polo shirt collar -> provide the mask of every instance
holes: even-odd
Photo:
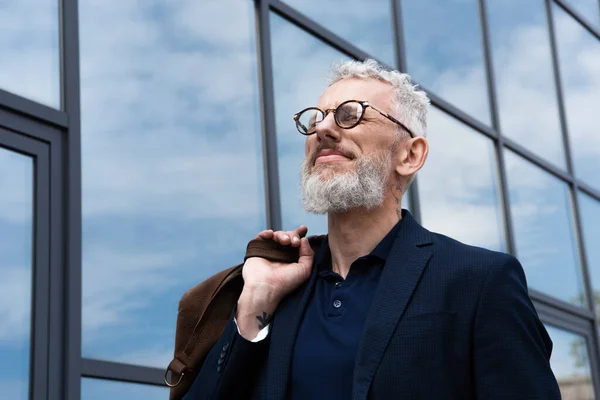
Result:
[[[364,257],[375,257],[381,261],[382,261],[381,265],[385,264],[401,227],[403,219],[400,219],[398,222],[386,235],[371,252]],[[331,253],[328,242],[328,236],[327,234],[316,254],[315,259],[316,265],[320,271],[327,270],[331,270]]]

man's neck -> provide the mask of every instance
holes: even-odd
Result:
[[[355,210],[341,214],[328,214],[328,240],[332,258],[331,263],[332,269],[345,279],[350,269],[351,264],[359,257],[369,254],[385,236],[399,221],[396,203],[391,206],[387,205],[371,210]]]

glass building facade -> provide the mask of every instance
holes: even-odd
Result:
[[[14,400],[166,399],[168,395],[162,373],[172,357],[178,300],[186,289],[242,259],[246,243],[261,229],[289,229],[304,223],[312,235],[326,232],[326,218],[301,211],[298,170],[304,154],[304,138],[295,131],[291,115],[317,101],[331,64],[342,60],[371,58],[410,74],[433,98],[429,124],[430,158],[408,193],[407,207],[425,227],[472,244],[515,254],[523,264],[535,305],[555,344],[551,363],[565,399],[586,400],[600,396],[600,135],[596,120],[600,104],[600,4],[598,0],[194,0],[171,1],[19,0],[0,5],[0,330],[0,398]]]

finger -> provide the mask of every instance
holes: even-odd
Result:
[[[272,230],[265,230],[258,233],[258,234],[256,238],[259,238],[267,240],[271,239],[273,237],[274,233]]]
[[[306,226],[302,225],[301,225],[295,230],[296,236],[297,234],[299,238],[305,237],[308,231],[308,229]]]
[[[299,256],[298,263],[302,265],[305,268],[312,268],[314,257],[314,253],[311,247],[307,238],[302,238],[300,243]]]
[[[278,243],[283,244],[284,244],[285,240],[286,233],[283,231],[275,231],[272,240]]]
[[[300,247],[300,239],[305,236],[308,230],[307,226],[301,225],[300,227],[293,231],[288,232],[288,233],[291,238],[291,243],[292,247]]]
[[[288,245],[292,243],[292,239],[295,235],[295,232],[291,231],[281,231],[280,239],[280,243],[283,245]]]

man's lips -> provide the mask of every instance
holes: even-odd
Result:
[[[315,164],[340,161],[347,161],[351,159],[340,152],[327,149],[320,152],[315,160]]]

